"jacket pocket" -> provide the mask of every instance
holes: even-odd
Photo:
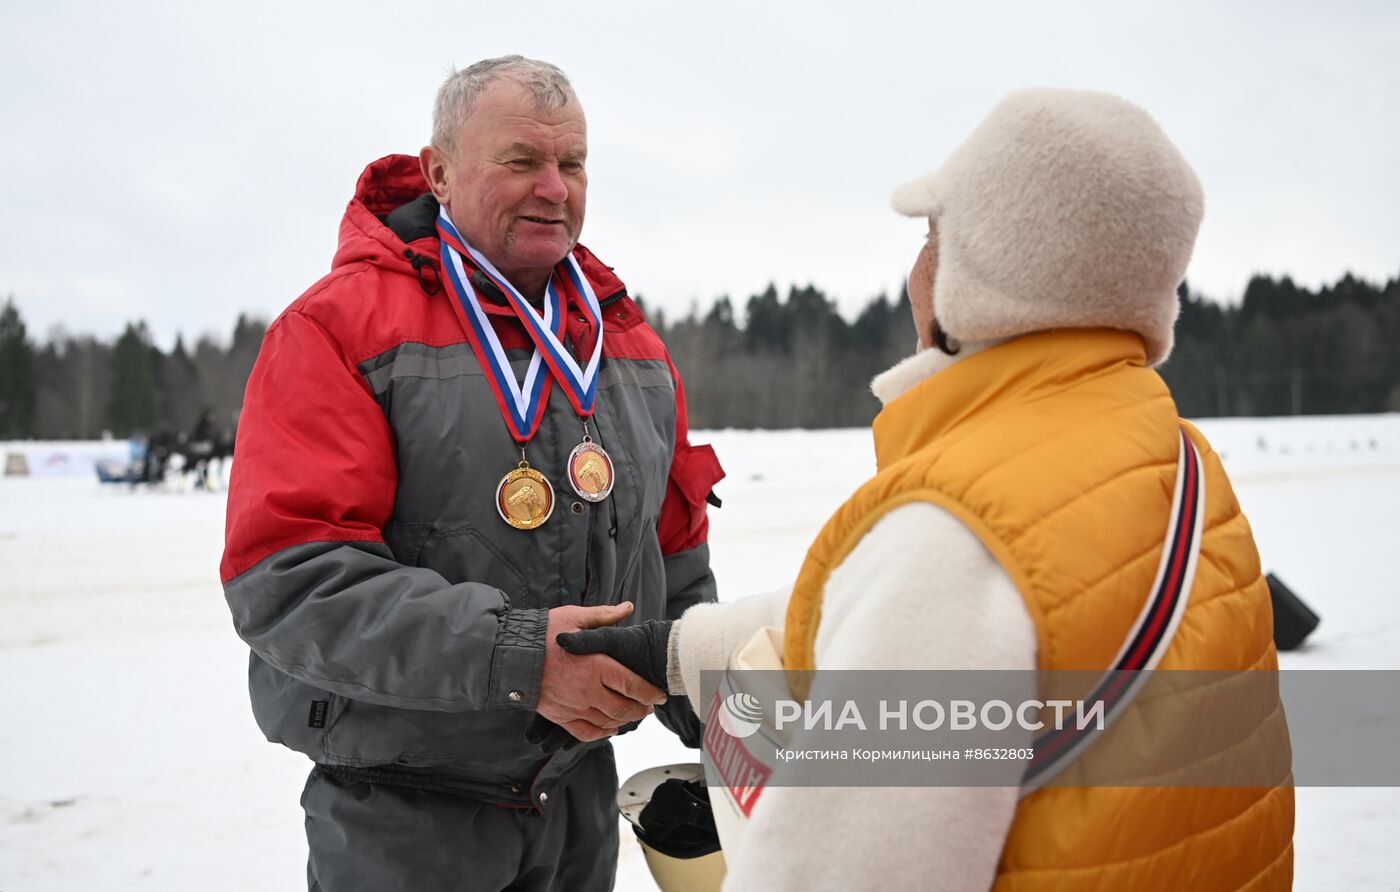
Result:
[[[391,522],[384,527],[383,534],[386,543],[397,562],[407,566],[417,566],[421,552],[432,530],[432,523],[411,523]]]
[[[707,503],[711,497],[713,486],[726,476],[711,445],[685,445],[676,448],[669,472],[668,497],[658,524],[658,535],[663,553],[668,555],[691,548],[706,540],[707,530]]]
[[[447,530],[433,530],[426,535],[415,565],[436,571],[452,584],[474,582],[498,588],[505,593],[513,605],[528,606],[526,597],[528,589],[525,576],[500,549],[474,528],[466,526]]]
[[[716,484],[725,477],[725,473],[712,446],[708,444],[696,445],[685,444],[676,449],[670,471],[670,479],[680,491],[690,505],[703,511],[706,502]]]
[[[287,675],[254,653],[250,653],[249,687],[254,717],[269,742],[280,743],[317,761],[326,759],[326,738],[347,709],[350,700]]]

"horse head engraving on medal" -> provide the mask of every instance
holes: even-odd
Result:
[[[575,477],[584,488],[595,494],[603,491],[607,487],[609,478],[608,468],[596,455],[586,454],[578,458],[575,464]]]
[[[511,516],[522,521],[534,520],[544,513],[548,506],[548,501],[542,487],[533,479],[523,478],[508,484],[504,502]]]

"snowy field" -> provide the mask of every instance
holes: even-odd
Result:
[[[163,491],[100,488],[91,473],[59,474],[123,446],[111,444],[0,444],[0,454],[23,449],[46,476],[0,479],[0,762],[0,890],[290,890],[304,887],[305,844],[298,798],[310,763],[263,740],[252,720],[246,694],[246,649],[233,633],[217,580],[224,507],[222,495],[176,487]],[[1400,415],[1362,417],[1210,421],[1201,425],[1226,460],[1266,564],[1322,615],[1322,624],[1305,650],[1281,656],[1286,668],[1400,668],[1400,585],[1391,560],[1400,541]],[[789,583],[822,521],[874,467],[867,430],[817,432],[717,432],[693,437],[716,445],[730,477],[719,487],[725,507],[712,513],[711,544],[723,599]],[[1297,889],[1394,889],[1400,876],[1400,789],[1300,789],[1298,793]],[[617,741],[620,776],[663,762],[692,759],[657,723]],[[654,888],[630,833],[623,838],[619,889]]]

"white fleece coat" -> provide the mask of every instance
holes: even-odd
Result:
[[[980,541],[956,517],[929,503],[914,503],[892,510],[870,530],[831,575],[823,595],[822,621],[814,648],[818,669],[1035,669],[1035,626],[1012,582]],[[1013,788],[815,788],[769,787],[755,806],[738,851],[727,852],[726,892],[757,890],[984,890],[989,887],[1016,808],[1018,791]],[[700,605],[687,612],[673,633],[673,684],[698,693],[700,671],[724,669],[732,652],[762,626],[783,624],[789,591],[780,591],[728,603]],[[967,344],[955,359],[931,349],[914,355],[877,378],[871,387],[883,402],[890,402],[932,374],[989,344]],[[1026,673],[1026,690],[1010,694],[1027,699],[1035,697],[1033,675]],[[1029,746],[1031,733],[1024,740],[1007,746]]]

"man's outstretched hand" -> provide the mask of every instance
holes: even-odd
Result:
[[[656,686],[667,689],[668,676],[669,642],[674,625],[676,621],[651,621],[634,626],[597,628],[562,634],[558,638],[558,643],[572,654],[602,653],[612,657]],[[678,692],[656,710],[663,725],[677,735],[683,745],[692,748],[700,747],[704,728],[687,697]]]
[[[673,623],[669,621],[650,621],[638,625],[623,627],[598,627],[560,634],[556,641],[563,649],[574,655],[603,654],[611,657],[664,692],[667,686],[668,641]]]
[[[559,607],[548,611],[545,657],[536,709],[540,716],[564,729],[579,740],[591,741],[614,735],[620,726],[637,721],[652,713],[655,706],[664,702],[665,667],[663,654],[661,685],[652,684],[617,660],[600,651],[569,653],[556,639],[563,636],[597,630],[621,621],[632,614],[633,604],[627,602],[619,605],[592,607]]]

